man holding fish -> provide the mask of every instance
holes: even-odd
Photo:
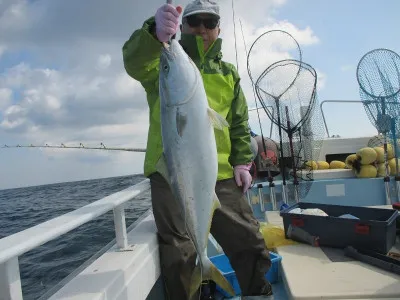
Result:
[[[222,60],[219,22],[220,22],[219,6],[214,1],[196,0],[186,6],[182,16],[181,37],[179,42],[171,38],[177,31],[182,8],[167,4],[162,5],[154,16],[145,21],[142,28],[135,31],[123,47],[124,66],[129,75],[140,82],[146,91],[150,114],[150,124],[144,168],[144,175],[150,178],[153,212],[158,231],[161,269],[165,285],[166,298],[175,300],[196,299],[202,281],[211,279],[229,293],[233,293],[232,287],[207,257],[206,247],[209,233],[213,235],[223,249],[236,273],[242,293],[242,299],[272,299],[272,287],[264,277],[272,264],[258,225],[244,194],[253,181],[249,172],[252,159],[247,103],[240,85],[240,78],[234,66]]]

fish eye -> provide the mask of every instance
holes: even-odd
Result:
[[[168,72],[169,68],[170,67],[166,64],[164,64],[163,67],[164,72]]]

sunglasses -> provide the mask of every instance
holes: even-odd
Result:
[[[189,26],[192,27],[197,27],[203,24],[206,29],[215,29],[219,23],[219,19],[217,18],[201,18],[195,15],[191,15],[191,16],[186,17],[186,21]]]

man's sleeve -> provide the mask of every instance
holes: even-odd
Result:
[[[145,21],[142,27],[134,32],[128,40],[124,44],[122,50],[124,67],[128,75],[140,82],[146,90],[150,89],[154,89],[154,82],[158,79],[158,75],[160,51],[162,46],[155,36],[155,18],[152,17]]]

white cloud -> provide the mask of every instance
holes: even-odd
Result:
[[[107,146],[130,147],[146,147],[148,126],[148,109],[143,87],[125,73],[122,61],[122,45],[136,29],[140,27],[146,18],[151,16],[162,3],[150,0],[138,5],[136,1],[120,0],[117,5],[107,0],[66,1],[58,0],[2,0],[0,4],[0,57],[8,52],[19,51],[29,52],[34,61],[22,60],[17,64],[0,71],[0,143],[45,144],[98,145],[102,142]],[[235,1],[239,70],[246,95],[250,106],[254,106],[253,94],[246,68],[246,57],[239,20],[241,20],[248,50],[253,41],[266,30],[285,29],[296,38],[303,50],[319,42],[311,28],[298,28],[286,20],[281,21],[274,18],[274,12],[285,4],[285,0],[252,1],[250,6],[247,0]],[[36,184],[40,180],[66,180],[66,176],[78,176],[69,180],[79,180],[79,172],[75,174],[72,170],[79,170],[84,161],[94,164],[94,159],[101,166],[90,173],[92,177],[103,177],[138,172],[142,172],[144,155],[126,152],[114,152],[45,149],[28,153],[43,163],[41,156],[52,158],[48,161],[56,168],[63,166],[63,173],[52,176],[32,176],[31,182]],[[231,1],[221,1],[223,50],[224,59],[236,64],[232,20]],[[256,57],[258,66],[266,68],[272,61],[285,56],[282,52],[266,55],[260,52]],[[32,168],[40,170],[32,159]],[[180,2],[186,4],[188,0]]]
[[[16,67],[8,70],[4,75],[4,80],[0,80],[0,86],[8,86],[20,90],[20,98],[15,100],[22,109],[8,111],[5,117],[6,121],[11,118],[26,118],[26,123],[33,125],[41,126],[44,131],[56,128],[83,128],[101,124],[128,123],[132,118],[131,114],[133,110],[141,111],[145,109],[145,101],[133,101],[136,96],[143,99],[144,93],[140,89],[140,85],[129,80],[128,76],[121,71],[117,72],[97,74],[95,68],[88,68],[85,73],[62,72],[57,70],[43,69],[38,68],[34,69],[26,65],[17,65]]]
[[[27,23],[28,17],[27,19],[28,13],[28,0],[5,0],[0,2],[0,27],[3,30],[9,30],[22,29],[27,28],[28,22]]]
[[[98,57],[98,61],[97,66],[99,69],[106,69],[110,66],[111,62],[111,56],[108,54],[104,54],[106,55],[101,55]]]
[[[137,99],[136,100],[134,99],[135,91],[141,90],[142,88],[139,82],[134,80],[125,74],[126,73],[121,72],[120,74],[115,77],[114,88],[117,97],[129,98],[133,100],[133,101],[144,101],[144,97],[137,97]]]
[[[325,88],[327,79],[327,75],[323,72],[318,69],[316,69],[317,75],[317,86],[319,91],[323,90]]]
[[[15,129],[16,128],[20,128],[24,125],[26,121],[23,117],[19,117],[18,115],[22,115],[24,112],[20,105],[13,105],[9,107],[8,107],[3,114],[4,118],[0,125],[0,128],[11,130]]]
[[[0,88],[0,112],[2,111],[11,104],[11,101],[13,92],[11,89],[7,88]]]

